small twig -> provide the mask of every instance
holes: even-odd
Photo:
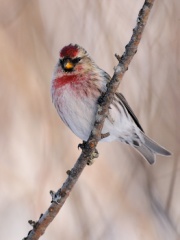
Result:
[[[117,54],[115,54],[115,56],[120,63],[121,57]]]
[[[62,187],[55,193],[51,191],[52,197],[52,203],[48,209],[40,218],[37,222],[33,223],[33,228],[25,239],[28,240],[37,240],[45,231],[48,226],[53,220],[63,205],[86,165],[89,160],[90,162],[93,152],[94,152],[98,142],[102,137],[101,133],[105,119],[107,115],[109,107],[112,102],[114,94],[116,91],[122,79],[124,74],[137,50],[138,45],[141,39],[143,31],[145,26],[151,9],[155,0],[146,0],[142,8],[139,13],[136,27],[133,29],[133,33],[130,41],[126,47],[124,53],[120,58],[117,54],[116,57],[118,59],[119,63],[115,69],[114,74],[111,80],[108,84],[106,93],[101,96],[101,100],[98,104],[98,110],[96,115],[94,127],[88,140],[82,147],[82,152],[80,156],[72,169],[68,171],[68,176]]]
[[[101,139],[102,139],[107,137],[111,134],[108,132],[104,134],[101,133]]]

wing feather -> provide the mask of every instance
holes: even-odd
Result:
[[[124,94],[119,93],[115,93],[116,95],[123,104],[127,110],[128,112],[129,113],[136,124],[140,129],[143,133],[144,131],[139,122],[136,116],[133,111],[129,105],[127,101],[123,95]]]

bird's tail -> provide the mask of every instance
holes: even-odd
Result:
[[[165,156],[169,156],[172,154],[164,148],[148,137],[143,133],[144,143],[141,145],[136,147],[136,150],[151,164],[153,164],[155,161],[156,157],[155,155],[157,154]]]

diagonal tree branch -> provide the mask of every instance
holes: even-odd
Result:
[[[119,62],[115,69],[114,75],[111,80],[107,85],[107,92],[103,93],[98,102],[98,108],[95,120],[94,127],[88,140],[84,145],[82,152],[75,164],[73,168],[67,172],[68,176],[63,185],[56,193],[52,191],[50,192],[52,196],[52,202],[46,212],[40,216],[39,220],[36,222],[30,220],[29,222],[34,228],[29,232],[27,237],[23,240],[37,240],[45,231],[48,226],[53,220],[58,213],[61,208],[68,197],[72,189],[77,181],[83,170],[92,157],[98,142],[102,138],[101,133],[103,126],[109,107],[112,102],[114,94],[116,91],[123,77],[125,72],[126,72],[131,61],[137,51],[137,48],[141,39],[143,31],[145,26],[151,9],[155,0],[146,0],[142,8],[139,13],[136,26],[133,30],[132,36],[128,44],[126,45],[124,54],[121,56],[115,55]]]

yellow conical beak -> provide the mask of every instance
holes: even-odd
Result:
[[[68,60],[64,65],[64,68],[68,70],[73,69],[74,65],[72,62]]]

